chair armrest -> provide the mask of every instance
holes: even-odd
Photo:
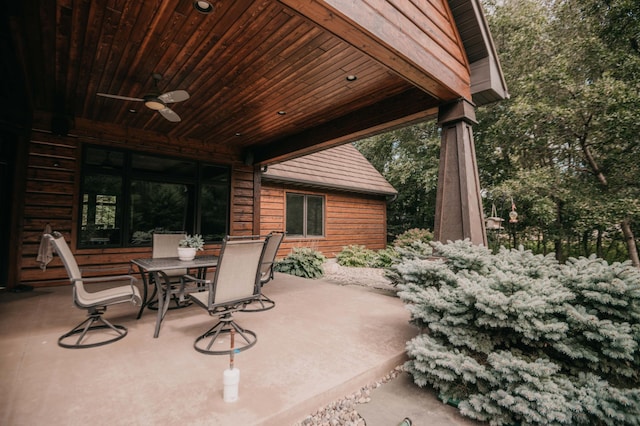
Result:
[[[98,282],[108,282],[129,280],[129,285],[131,288],[131,301],[133,305],[137,305],[142,304],[142,300],[138,289],[135,284],[138,280],[137,278],[131,275],[116,275],[114,276],[97,277],[83,278],[79,278],[71,279],[71,284],[74,285],[77,281],[81,281],[85,283]]]
[[[180,279],[181,286],[180,290],[179,299],[181,302],[184,301],[185,292],[186,292],[187,283],[190,282],[195,283],[197,288],[199,289],[198,292],[205,288],[211,292],[213,285],[213,280],[209,279],[203,279],[187,274],[183,274]],[[187,292],[191,294],[191,291]]]
[[[72,279],[71,282],[74,283],[77,281],[82,281],[87,283],[96,282],[108,282],[115,281],[130,280],[132,283],[137,281],[137,278],[131,275],[117,275],[113,276],[97,277],[84,278],[80,278]]]
[[[93,268],[89,267],[85,267],[81,268],[80,269],[82,273],[87,272],[102,272],[107,271],[122,270],[123,268],[122,266],[118,266],[108,267],[101,266]]]
[[[118,281],[129,280],[129,285],[134,296],[133,302],[135,306],[136,305],[142,302],[139,295],[138,290],[135,284],[138,280],[137,278],[131,275],[116,275],[112,276],[98,277],[83,278],[79,278],[71,279],[71,284],[74,285],[76,281],[81,281],[85,283],[98,282],[109,282]]]
[[[202,284],[210,285],[213,281],[209,279],[201,279],[191,275],[187,274],[185,274],[180,278],[184,281],[190,281]]]

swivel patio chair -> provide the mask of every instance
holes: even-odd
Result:
[[[186,237],[186,233],[153,233],[152,240],[152,258],[172,258],[178,256],[177,251],[179,241]],[[163,271],[163,274],[167,276],[170,283],[169,287],[164,289],[164,291],[174,292],[173,299],[176,305],[168,308],[173,309],[184,307],[183,301],[177,296],[182,287],[181,277],[188,273],[187,269],[179,269],[175,270]],[[152,294],[150,298],[151,301],[147,305],[149,309],[157,309],[157,300],[153,300],[157,293],[157,288],[151,275],[147,284],[154,285]],[[162,295],[157,296],[162,298]],[[139,315],[140,318],[142,312]]]
[[[243,328],[235,322],[232,314],[243,309],[246,305],[260,297],[261,264],[269,237],[263,239],[254,237],[236,238],[226,237],[222,244],[216,269],[213,279],[201,279],[187,275],[183,279],[206,285],[206,290],[201,292],[189,294],[189,298],[197,305],[207,310],[209,315],[218,317],[218,322],[206,332],[197,338],[194,344],[194,348],[201,353],[213,355],[224,355],[243,351],[253,346],[257,341],[257,336],[253,331]],[[214,343],[218,337],[232,333],[232,329],[238,335],[236,347],[223,350],[212,349]]]
[[[274,278],[274,269],[275,259],[279,248],[284,237],[285,233],[281,232],[272,232],[267,235],[270,237],[265,248],[265,252],[261,266],[260,297],[246,306],[243,310],[243,312],[259,312],[271,309],[275,306],[275,302],[267,296],[262,293],[262,287]]]
[[[74,256],[61,233],[55,232],[51,234],[44,234],[43,237],[49,240],[55,251],[63,262],[73,288],[73,302],[79,309],[87,309],[89,317],[58,339],[59,346],[66,348],[87,348],[99,346],[114,342],[126,336],[127,328],[121,325],[114,325],[101,316],[106,312],[107,306],[127,302],[135,304],[142,303],[138,289],[135,285],[136,278],[130,275],[121,275],[90,278],[83,278]],[[89,293],[85,287],[85,283],[105,283],[128,280],[129,284],[105,289]],[[116,335],[105,340],[104,336],[110,333],[95,332],[99,330],[114,331]],[[102,338],[97,341],[91,341],[96,338]]]

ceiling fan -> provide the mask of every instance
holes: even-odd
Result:
[[[180,122],[181,120],[178,114],[169,108],[166,104],[180,102],[189,99],[190,95],[184,90],[179,90],[167,92],[161,94],[158,90],[158,83],[163,77],[159,74],[155,73],[152,75],[154,82],[155,92],[144,95],[142,98],[136,98],[110,94],[102,93],[97,93],[98,96],[131,101],[143,101],[148,108],[158,112],[167,120],[173,122]]]

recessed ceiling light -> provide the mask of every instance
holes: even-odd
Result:
[[[236,132],[235,135],[236,136],[238,137],[242,135],[242,133],[238,132]]]
[[[286,115],[286,111],[280,110],[282,111],[278,111],[277,114],[282,116]]]
[[[346,80],[351,82],[357,80],[357,76],[355,75],[347,75],[346,78]]]
[[[130,108],[132,109],[127,110],[131,113],[135,113],[137,112],[136,109]]]
[[[212,4],[208,1],[202,0],[197,0],[193,2],[193,4],[194,8],[199,12],[204,14],[208,14],[212,12],[214,8]]]

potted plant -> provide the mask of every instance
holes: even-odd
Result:
[[[195,234],[192,236],[188,234],[184,238],[179,241],[178,246],[178,255],[179,259],[185,261],[189,261],[194,259],[197,251],[202,251],[204,248],[204,240],[200,234]]]

